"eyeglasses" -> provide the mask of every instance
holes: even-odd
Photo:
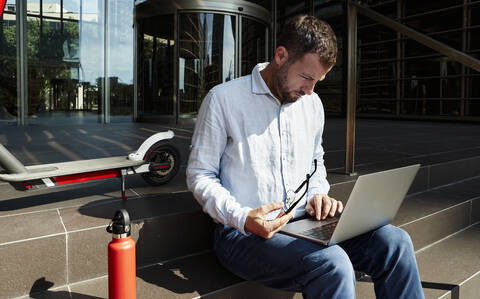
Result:
[[[283,209],[286,214],[293,210],[293,209],[301,200],[306,194],[308,192],[309,182],[310,178],[313,176],[317,169],[317,161],[318,160],[314,159],[314,169],[312,173],[306,175],[306,180],[301,183],[301,184],[295,191],[291,190],[287,191],[287,196]],[[298,193],[306,184],[306,187],[304,192],[297,200]]]

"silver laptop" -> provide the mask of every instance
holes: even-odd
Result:
[[[292,236],[308,240],[325,245],[330,246],[375,229],[391,222],[396,214],[419,169],[420,163],[415,165],[359,176],[352,191],[342,214],[337,216],[318,221],[311,217],[305,218],[289,223],[279,232]]]

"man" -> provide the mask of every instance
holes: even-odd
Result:
[[[355,298],[355,282],[354,267],[372,276],[377,296],[383,298],[423,298],[413,247],[409,235],[391,224],[336,245],[328,247],[277,233],[291,219],[307,213],[319,220],[343,211],[342,203],[328,196],[329,186],[323,161],[322,135],[324,124],[324,110],[320,99],[313,91],[315,84],[323,79],[335,64],[337,52],[336,37],[328,24],[312,16],[297,16],[285,26],[271,62],[257,65],[251,74],[214,87],[205,98],[198,115],[187,172],[187,185],[203,208],[218,224],[215,233],[214,251],[222,264],[233,273],[245,279],[275,288],[303,293],[305,298]],[[290,204],[286,202],[288,190],[295,190],[313,170],[315,158],[318,162],[318,169],[310,179],[306,196],[295,211],[285,214],[281,208]]]

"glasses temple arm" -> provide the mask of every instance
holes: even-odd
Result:
[[[314,162],[314,170],[311,174],[307,174],[306,176],[306,180],[293,192],[297,193],[302,189],[305,184],[307,184],[307,188],[306,188],[308,191],[308,184],[309,180],[313,175],[316,172],[317,168],[317,159],[315,159]]]

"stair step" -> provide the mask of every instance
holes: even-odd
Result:
[[[4,228],[0,233],[0,240],[9,240],[0,244],[0,249],[10,253],[3,255],[5,259],[10,259],[9,254],[17,253],[26,257],[16,263],[33,274],[13,276],[18,284],[12,291],[12,296],[26,294],[39,276],[52,270],[64,269],[68,262],[68,273],[60,271],[53,276],[45,278],[54,281],[56,286],[67,283],[75,283],[106,275],[107,264],[106,247],[111,238],[105,229],[115,211],[122,207],[128,210],[134,223],[132,227],[132,235],[137,243],[137,265],[140,267],[170,259],[211,249],[214,224],[209,217],[202,212],[200,207],[189,192],[173,194],[166,194],[159,198],[155,196],[135,198],[126,202],[119,200],[102,201],[98,204],[92,203],[79,207],[71,207],[0,217],[0,223]],[[476,222],[480,217],[480,191],[477,187],[480,183],[480,177],[463,182],[407,197],[393,223],[410,232],[416,251]],[[60,257],[53,261],[46,259],[31,260],[27,247],[37,247],[39,242],[54,242],[55,246],[51,248],[46,245],[39,246],[37,250],[48,255],[52,250]],[[354,183],[342,183],[332,186],[333,193],[348,195]],[[19,265],[5,262],[0,277],[11,277],[8,273],[14,272]],[[0,280],[0,290],[7,286],[8,280]]]
[[[365,154],[371,158],[364,157],[364,163],[356,165],[355,170],[359,175],[416,164],[422,164],[416,176],[408,193],[410,194],[420,192],[480,176],[480,149],[468,150],[452,153],[444,153],[425,156],[411,157],[405,156],[402,158],[398,158],[398,154],[386,152],[384,153],[380,150],[364,149]],[[328,179],[331,184],[350,182],[355,181],[358,176],[347,176],[343,174],[343,165],[339,165],[331,168],[328,174]],[[343,161],[344,157],[344,152],[334,152],[334,157],[324,158],[329,160]]]
[[[200,298],[211,299],[232,298],[301,298],[302,294],[275,290],[250,282],[246,282],[230,273],[221,266],[213,254],[210,252],[177,259],[138,269],[137,274],[137,298]],[[480,224],[476,224],[441,241],[434,244],[427,248],[416,253],[423,287],[426,298],[475,298],[479,291],[480,273]],[[76,295],[85,295],[103,298],[107,298],[108,290],[107,276],[69,285],[74,299]],[[357,281],[357,297],[364,299],[375,298],[372,281]],[[53,296],[64,291],[49,290],[43,293]]]
[[[218,261],[212,252],[210,252],[164,262],[146,267],[137,270],[137,298],[196,298],[221,299],[226,298],[235,299],[247,298],[278,299],[302,298],[299,294],[271,289],[252,282],[247,282],[227,271]],[[108,298],[108,276],[103,276],[98,278],[76,283],[70,284],[72,298],[84,296],[92,296],[90,298]],[[59,288],[33,294],[24,298],[57,298],[66,293],[63,289]]]
[[[480,217],[480,212],[478,207],[480,204],[480,189],[476,186],[480,186],[480,178],[476,178],[470,180],[422,193],[409,196],[405,199],[400,209],[392,223],[407,231],[411,236],[415,249],[418,250],[472,224],[477,222]]]
[[[224,269],[213,254],[210,252],[162,262],[159,264],[137,269],[137,298],[193,298],[214,292],[234,285],[242,281],[242,280]],[[108,298],[108,277],[103,276],[99,278],[72,284],[70,286],[73,298],[84,296],[90,296],[102,298]],[[55,290],[49,290],[40,294],[55,297],[58,292]]]
[[[416,253],[417,261],[425,295],[426,298],[459,299],[464,299],[477,298],[480,291],[480,224],[476,224],[424,249]],[[357,297],[366,299],[375,298],[372,282],[357,282]]]

